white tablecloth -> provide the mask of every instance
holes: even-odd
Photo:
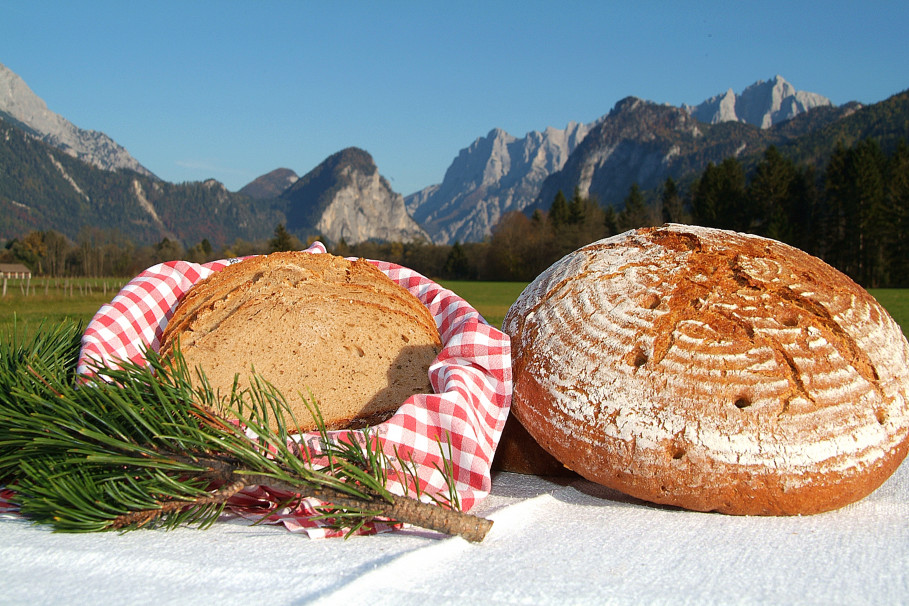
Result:
[[[909,604],[909,467],[908,463],[867,499],[835,512],[809,517],[776,518],[736,517],[698,513],[649,505],[580,479],[562,481],[505,473],[494,475],[492,494],[473,511],[496,521],[492,531],[480,545],[415,529],[350,539],[311,540],[278,527],[252,526],[240,521],[221,521],[208,530],[183,529],[78,535],[57,534],[11,515],[0,516],[0,604],[395,604],[819,604]]]

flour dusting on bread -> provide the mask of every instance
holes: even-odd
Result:
[[[813,513],[839,507],[865,496],[886,479],[906,455],[909,441],[909,346],[898,325],[866,291],[820,260],[794,248],[766,238],[692,226],[673,225],[630,232],[583,247],[550,267],[526,289],[507,314],[504,329],[511,335],[515,377],[513,411],[532,435],[564,464],[589,478],[647,500],[697,509],[749,514]]]

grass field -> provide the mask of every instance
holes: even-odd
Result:
[[[85,278],[67,279],[40,279],[30,280],[28,293],[25,292],[25,281],[13,280],[8,281],[6,295],[0,298],[0,335],[5,335],[14,323],[34,327],[42,322],[55,323],[70,319],[87,323],[103,303],[109,302],[128,280],[123,278],[89,279]]]
[[[501,327],[505,315],[512,303],[516,300],[527,284],[522,282],[490,282],[468,281],[440,281],[441,285],[451,290],[466,300],[493,326]]]
[[[909,336],[909,289],[871,289],[870,292],[901,327],[905,335]]]
[[[42,322],[59,322],[65,319],[72,319],[87,323],[102,304],[110,301],[126,280],[118,278],[97,279],[53,280],[46,283],[41,279],[32,280],[28,294],[24,290],[24,282],[9,280],[6,296],[0,297],[0,336],[7,335],[15,320],[20,326],[24,323],[28,328],[36,326]],[[491,325],[500,327],[508,309],[525,287],[526,283],[510,282],[441,281],[442,285],[452,290],[472,304]],[[905,334],[909,328],[909,289],[876,289],[871,292],[903,328]]]

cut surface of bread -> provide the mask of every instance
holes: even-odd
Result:
[[[431,313],[418,299],[364,259],[353,261],[327,254],[288,252],[255,257],[230,266],[195,285],[176,309],[162,337],[161,354],[171,355],[178,346],[190,369],[201,369],[210,385],[222,396],[229,394],[237,376],[241,388],[248,387],[253,372],[275,386],[287,400],[295,418],[285,422],[299,431],[311,431],[316,425],[303,400],[312,394],[329,429],[368,426],[390,417],[411,395],[432,392],[427,370],[441,349],[440,337]]]

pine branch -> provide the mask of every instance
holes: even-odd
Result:
[[[348,510],[362,511],[366,505],[372,509],[371,516],[381,517],[453,535],[458,535],[470,541],[481,542],[492,526],[492,522],[488,520],[410,498],[391,494],[381,495],[376,494],[367,500],[355,498],[338,490],[327,488],[314,487],[307,491],[306,495],[330,504],[334,507]],[[258,485],[267,485],[273,488],[290,492],[299,492],[299,487],[292,484],[285,484],[260,475],[240,473],[231,469],[229,477],[234,481],[229,486],[235,489],[228,497],[247,486]],[[221,467],[220,472],[228,471]]]
[[[42,322],[29,339],[25,326],[16,322],[4,337],[0,336],[0,410],[14,410],[21,414],[28,412],[12,393],[14,387],[37,392],[50,387],[34,368],[39,367],[44,375],[71,378],[75,373],[82,332],[82,323],[66,322],[46,327]],[[0,425],[0,462],[0,486],[8,482],[13,469],[3,464],[10,454],[16,454],[21,445],[12,432],[5,432],[5,420]]]
[[[449,461],[440,469],[449,481],[449,497],[435,497],[436,506],[392,494],[385,488],[391,462],[367,431],[366,442],[331,443],[323,424],[320,428],[324,451],[317,460],[290,439],[289,428],[296,426],[285,400],[272,386],[254,376],[249,390],[236,389],[222,402],[202,379],[199,389],[192,388],[188,370],[179,354],[167,361],[148,351],[148,368],[124,362],[123,368],[96,368],[97,380],[90,385],[75,385],[76,327],[34,337],[33,343],[0,342],[0,482],[15,483],[16,498],[23,514],[61,530],[75,532],[195,524],[205,528],[219,518],[228,499],[247,486],[264,485],[324,502],[325,517],[352,523],[355,529],[376,516],[481,541],[492,523],[439,505],[457,505]],[[416,477],[402,461],[400,475]],[[242,427],[226,417],[246,419]],[[277,419],[277,430],[269,429],[271,419]],[[313,405],[314,418],[320,419],[317,406]],[[245,430],[249,429],[257,436],[251,440]]]

